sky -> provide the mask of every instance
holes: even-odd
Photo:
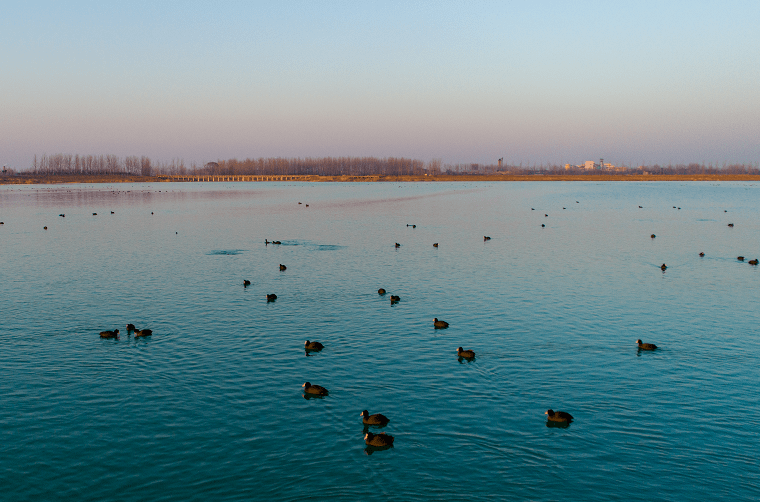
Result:
[[[62,153],[147,156],[160,162],[183,159],[187,165],[229,158],[352,156],[403,157],[452,163],[497,163],[530,165],[580,163],[601,158],[618,165],[759,163],[760,149],[760,1],[746,1],[397,1],[33,1],[5,0],[0,15],[0,164],[19,170],[29,169],[34,155]]]

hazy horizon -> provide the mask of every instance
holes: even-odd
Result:
[[[0,83],[3,119],[0,123],[0,164],[19,170],[29,169],[34,155],[64,153],[143,155],[163,162],[181,158],[188,164],[236,158],[356,156],[399,157],[447,163],[516,164],[576,164],[601,158],[618,165],[689,164],[757,164],[760,160],[759,39],[760,4],[753,2],[669,2],[582,3],[534,2],[526,5],[491,2],[387,2],[369,5],[350,3],[145,2],[67,3],[14,1],[5,6],[0,25]]]

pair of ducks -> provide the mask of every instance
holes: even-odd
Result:
[[[133,332],[135,337],[144,337],[152,335],[152,330],[146,329],[140,330],[136,329],[135,325],[130,323],[126,325],[127,333]],[[109,330],[100,332],[100,337],[110,339],[118,339],[119,331],[118,329],[114,330]]]

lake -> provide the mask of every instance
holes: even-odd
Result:
[[[515,183],[235,183],[0,186],[0,499],[19,501],[355,500],[757,500],[760,496],[760,391],[760,308],[757,301],[760,270],[746,261],[760,257],[760,184],[749,182],[523,182]],[[368,430],[396,437],[390,450],[365,446],[361,411],[389,416],[389,425]],[[566,428],[547,421],[546,409],[569,411],[575,418]],[[302,386],[306,381],[329,388],[328,397],[305,399]],[[152,336],[138,338],[126,332],[127,322],[154,331]],[[306,339],[324,343],[323,351],[305,354]],[[474,360],[457,358],[458,346],[476,351]],[[659,345],[656,351],[638,351],[636,339]],[[100,339],[99,332],[119,328],[120,339]],[[448,329],[434,329],[433,317],[449,322]]]

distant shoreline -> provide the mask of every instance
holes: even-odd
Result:
[[[188,183],[235,182],[295,181],[300,182],[515,182],[538,181],[707,181],[760,181],[760,175],[716,174],[661,175],[655,174],[603,174],[581,175],[544,174],[528,175],[498,174],[476,175],[471,174],[455,175],[437,175],[433,176],[417,175],[392,176],[386,175],[354,176],[324,176],[308,175],[302,176],[288,175],[286,180],[280,180],[280,175],[261,175],[259,180],[253,181],[235,179],[229,175],[203,175],[203,180],[197,181],[179,180],[171,176],[101,175],[22,175],[0,176],[0,185],[59,184],[92,184],[184,182]]]

